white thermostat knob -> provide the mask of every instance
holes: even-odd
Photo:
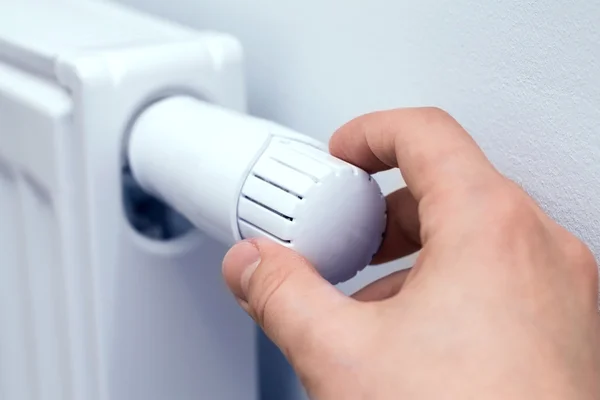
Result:
[[[329,154],[321,143],[273,123],[184,96],[178,96],[162,100],[148,107],[133,124],[127,151],[129,164],[134,178],[144,190],[169,204],[207,234],[230,245],[242,239],[266,237],[301,254],[313,264],[324,278],[335,284],[347,280],[368,265],[381,243],[386,221],[385,201],[378,185],[366,172]]]

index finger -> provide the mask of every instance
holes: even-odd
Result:
[[[418,202],[427,194],[451,189],[456,193],[458,189],[485,182],[496,177],[497,173],[480,148],[462,126],[447,113],[437,108],[408,108],[372,113],[356,118],[340,128],[333,136],[330,142],[330,150],[333,155],[357,166],[371,173],[382,171],[395,167],[399,168],[410,191]]]

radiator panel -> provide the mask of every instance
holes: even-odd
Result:
[[[103,2],[53,2],[48,11],[34,0],[0,5],[0,400],[202,400],[257,399],[255,331],[252,321],[241,311],[222,282],[220,264],[225,248],[207,240],[196,232],[176,242],[158,243],[146,240],[130,226],[124,214],[121,189],[121,157],[127,126],[140,109],[167,91],[182,90],[238,111],[245,110],[242,50],[235,38],[215,32],[198,33]]]
[[[33,342],[31,320],[31,310],[29,302],[26,262],[24,258],[26,249],[23,245],[24,233],[22,227],[23,215],[21,211],[18,184],[14,173],[4,160],[0,160],[0,399],[14,399],[33,400],[36,386],[33,358]]]
[[[66,380],[68,375],[67,328],[65,311],[64,290],[64,283],[60,250],[60,233],[56,218],[54,206],[48,192],[28,179],[20,179],[20,200],[22,208],[23,239],[26,246],[25,256],[32,313],[35,356],[39,390],[38,399],[43,400],[68,399],[69,388]]]
[[[0,64],[0,290],[2,298],[0,306],[0,382],[1,398],[33,400],[72,400],[69,341],[73,336],[69,331],[69,323],[65,295],[64,254],[71,246],[65,246],[63,231],[68,228],[67,221],[59,221],[59,211],[65,207],[68,194],[59,187],[66,171],[59,169],[57,161],[61,144],[69,130],[68,120],[71,110],[71,100],[59,86],[5,64]]]

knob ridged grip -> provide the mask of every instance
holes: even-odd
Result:
[[[238,206],[238,219],[241,238],[266,237],[297,251],[314,264],[324,278],[335,284],[349,279],[368,265],[380,245],[386,222],[385,201],[378,184],[364,171],[310,145],[286,138],[274,137],[266,149],[253,166],[242,188]]]

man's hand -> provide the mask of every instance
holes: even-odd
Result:
[[[526,399],[600,399],[600,317],[598,313],[598,277],[595,259],[584,244],[545,215],[524,191],[497,172],[465,130],[445,112],[437,109],[404,109],[370,114],[351,121],[334,134],[330,145],[332,154],[372,173],[398,167],[408,186],[389,195],[387,235],[375,263],[386,262],[422,250],[413,269],[397,272],[364,288],[350,299],[323,280],[309,263],[295,253],[264,239],[239,243],[226,256],[223,267],[225,279],[241,305],[285,353],[313,399]]]

